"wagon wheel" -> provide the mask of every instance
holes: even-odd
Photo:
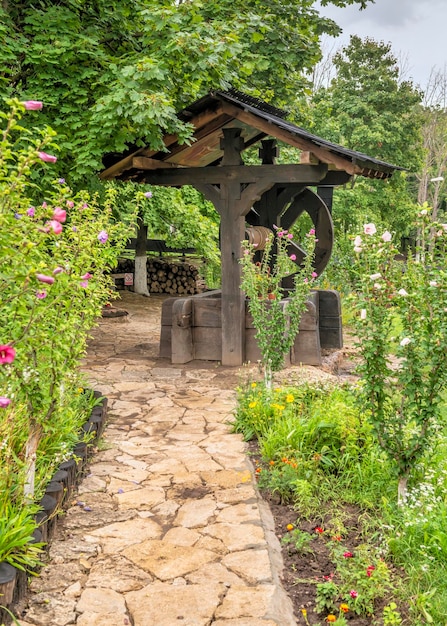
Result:
[[[288,207],[276,217],[276,222],[283,230],[289,230],[301,216],[307,213],[312,221],[316,239],[314,251],[313,270],[320,276],[329,262],[333,245],[333,223],[328,207],[320,197],[306,187],[300,194],[295,197]],[[296,265],[301,266],[307,254],[303,247],[298,242],[290,241],[288,248],[289,253],[296,256]],[[261,236],[265,236],[268,231],[262,227],[254,226],[247,231],[252,231],[251,238],[256,235],[252,233],[258,229],[256,236],[260,235],[259,231],[263,231]],[[247,220],[252,224],[258,220],[259,216],[254,213],[247,215]],[[269,231],[274,232],[273,223],[268,224]]]

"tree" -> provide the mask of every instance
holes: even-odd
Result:
[[[396,58],[392,53],[390,45],[367,38],[363,40],[356,36],[352,36],[349,44],[333,56],[336,74],[328,87],[322,87],[315,92],[309,105],[309,117],[313,130],[326,138],[350,148],[403,167],[414,173],[419,169],[422,156],[420,131],[422,120],[420,114],[421,93],[409,82],[401,80]],[[356,178],[346,189],[336,190],[334,218],[335,224],[344,232],[348,232],[364,222],[375,221],[396,232],[399,237],[407,235],[416,199],[409,189],[407,172],[396,172],[390,181],[378,181]]]
[[[41,122],[51,124],[58,134],[61,151],[59,161],[72,180],[80,181],[101,169],[103,155],[112,152],[122,152],[134,145],[146,144],[163,149],[162,132],[177,134],[183,142],[191,132],[188,124],[178,120],[176,112],[211,88],[233,86],[244,89],[280,104],[290,103],[303,84],[302,71],[311,69],[320,56],[319,40],[322,33],[337,34],[338,28],[333,21],[321,17],[313,7],[315,0],[193,0],[178,2],[171,0],[63,0],[57,3],[47,0],[38,2],[11,0],[0,7],[0,90],[5,95],[25,99],[38,98],[46,103]],[[339,6],[357,4],[364,7],[370,0],[329,0]]]

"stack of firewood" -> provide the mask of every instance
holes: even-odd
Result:
[[[199,293],[203,290],[204,286],[197,267],[187,262],[148,258],[147,263],[147,275],[148,289],[150,293],[159,294],[166,294],[183,296]],[[112,274],[134,273],[134,261],[130,259],[121,259]],[[115,282],[118,289],[124,287],[124,278],[116,278]]]

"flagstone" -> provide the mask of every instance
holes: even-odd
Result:
[[[184,503],[180,508],[175,519],[174,524],[177,526],[181,526],[191,528],[196,528],[206,526],[208,522],[216,514],[216,503],[214,499],[206,497],[199,500],[190,500]]]
[[[211,524],[202,530],[203,534],[208,534],[221,540],[230,551],[239,551],[252,548],[260,549],[266,546],[265,538],[263,529],[259,525],[253,524],[241,524],[241,525],[225,523]]]
[[[212,621],[215,612],[225,588],[221,585],[173,585],[157,583],[148,586],[141,590],[126,594],[126,601],[135,626],[148,626],[152,624],[159,626],[173,626],[178,623],[187,626],[208,626]]]
[[[175,545],[191,546],[195,545],[201,537],[199,533],[188,528],[182,527],[176,527],[170,529],[163,537],[163,541],[170,543],[177,544]]]
[[[99,542],[102,548],[103,554],[115,554],[122,551],[129,546],[148,539],[157,539],[161,537],[162,533],[162,528],[154,521],[150,519],[144,519],[139,516],[127,521],[110,524],[89,532],[88,534],[84,535],[84,540],[88,542],[93,541]]]
[[[159,540],[148,540],[141,543],[131,546],[123,551],[123,555],[145,571],[149,572],[162,581],[172,580],[179,576],[187,574],[197,569],[205,564],[218,558],[218,555],[210,551],[188,546],[182,546]]]
[[[248,550],[240,552],[233,552],[223,557],[222,561],[222,565],[238,575],[251,585],[255,585],[268,582],[272,583],[271,563],[267,549],[261,550]]]
[[[114,494],[114,498],[118,501],[118,504],[121,509],[134,509],[138,510],[145,509],[149,510],[153,507],[165,500],[165,490],[161,487],[141,487],[131,491],[125,492],[121,494]]]
[[[249,504],[245,503],[240,503],[233,506],[228,506],[219,513],[216,518],[216,523],[225,522],[237,524],[248,522],[256,522],[259,518],[260,515],[258,506],[254,503]]]
[[[96,562],[91,568],[86,585],[88,587],[106,588],[111,589],[119,593],[124,593],[140,589],[148,584],[153,580],[150,574],[141,569],[121,555],[113,555],[106,555]]]
[[[126,613],[126,608],[125,601],[122,595],[111,589],[107,589],[103,587],[100,588],[86,587],[81,596],[76,606],[76,610],[81,613],[87,612],[100,613],[107,613],[111,614],[120,613]]]

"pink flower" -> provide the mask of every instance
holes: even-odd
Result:
[[[63,229],[62,225],[59,221],[55,220],[52,220],[48,222],[48,225],[50,228],[54,233],[55,234],[59,234],[61,233]]]
[[[16,352],[14,348],[8,345],[0,345],[0,364],[4,364],[6,363],[8,364],[13,362],[15,358]]]
[[[312,227],[309,231],[308,235],[310,236],[314,236],[316,233],[315,229],[313,228]]]
[[[36,297],[39,299],[45,299],[47,296],[47,291],[45,290],[41,290],[43,291],[37,291],[36,293]]]
[[[37,154],[40,159],[45,162],[54,163],[57,161],[57,157],[46,153],[41,151],[40,150]]]
[[[354,246],[361,246],[362,242],[362,240],[361,236],[357,235],[354,240]]]
[[[87,288],[89,284],[88,281],[89,280],[85,280],[80,282],[80,286],[84,288]]]
[[[375,566],[371,565],[370,564],[367,568],[366,573],[368,577],[371,577],[372,573],[375,569]]]
[[[57,275],[63,272],[65,270],[61,267],[59,266],[55,268],[52,273],[54,274],[52,275]]]
[[[55,278],[52,276],[50,276],[42,274],[36,274],[36,278],[41,282],[48,284],[52,284],[55,282]]]
[[[290,239],[293,239],[293,234],[292,233],[288,233],[287,237]]]
[[[350,596],[355,599],[356,598],[358,597],[358,592],[354,590],[351,590],[350,592]]]
[[[8,398],[3,396],[0,396],[0,408],[6,408],[11,402],[12,401]]]
[[[23,104],[26,110],[40,110],[43,108],[43,104],[41,101],[27,100],[29,101],[24,101]]]
[[[293,261],[296,261],[296,257],[297,258],[295,254],[291,254],[289,258]]]
[[[101,243],[106,243],[108,239],[108,234],[106,231],[102,230],[98,235],[98,241]]]
[[[346,558],[352,558],[354,556],[352,552],[348,551],[347,551],[343,553],[343,557]]]
[[[149,199],[152,198],[152,194],[153,195],[151,191],[147,191],[149,192],[145,192],[144,195],[145,197]]]
[[[282,231],[278,231],[277,234],[278,237],[283,237],[285,233],[285,232],[281,230]]]
[[[312,272],[311,277],[315,279],[316,278],[318,277],[318,273],[314,272]]]
[[[74,202],[72,201],[67,201],[66,204],[67,207],[71,209],[72,208],[74,207]]]
[[[54,211],[53,212],[53,220],[62,223],[66,221],[66,211],[62,209],[59,207],[55,207]]]
[[[388,231],[385,231],[381,237],[384,242],[390,242],[392,238],[392,234]]]
[[[31,217],[34,217],[35,213],[35,207],[32,206],[27,209],[26,214]]]
[[[369,223],[364,225],[364,233],[368,235],[374,235],[377,231],[376,226],[373,224],[375,223]]]
[[[358,253],[362,252],[362,247],[360,246],[355,246],[354,248],[354,252]]]
[[[91,274],[87,272],[87,273],[82,276],[81,277],[82,280],[88,280],[93,277],[92,276]]]

